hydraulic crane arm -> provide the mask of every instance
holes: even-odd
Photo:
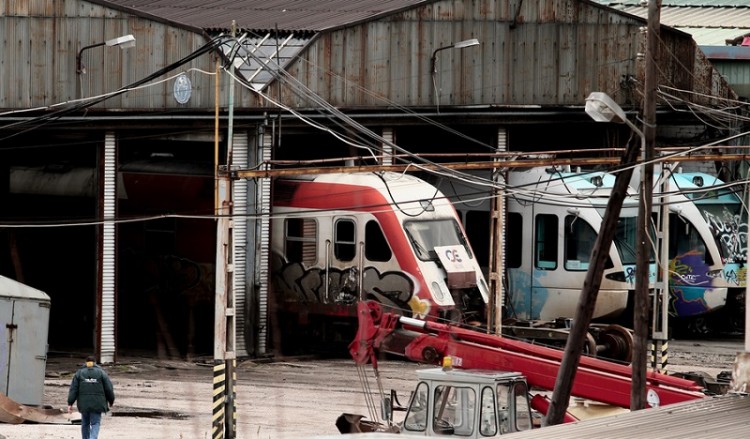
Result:
[[[399,355],[418,362],[437,364],[446,356],[452,357],[454,366],[467,369],[478,369],[516,371],[525,375],[530,386],[547,390],[553,390],[562,358],[563,351],[444,324],[423,321],[382,312],[377,302],[360,303],[359,327],[357,338],[350,346],[350,352],[358,364],[372,363],[375,368],[378,354],[385,353]],[[621,407],[628,408],[630,404],[631,384],[631,371],[630,367],[595,358],[583,357],[578,368],[571,395]],[[692,381],[657,373],[651,371],[647,376],[647,392],[660,406],[706,397],[701,388]]]

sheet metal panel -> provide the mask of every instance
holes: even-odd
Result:
[[[113,92],[187,56],[206,43],[203,33],[177,27],[151,18],[140,17],[83,0],[39,1],[33,0],[29,2],[1,2],[0,7],[0,68],[4,70],[0,90],[0,108],[11,109],[40,108]],[[213,72],[212,55],[206,55],[177,70],[173,74],[197,68],[188,73],[193,86],[192,96],[188,104],[179,104],[173,96],[173,78],[160,77],[150,85],[107,100],[92,107],[108,109],[199,108],[213,107],[212,75],[200,72]],[[86,74],[76,74],[76,57],[82,48],[126,34],[134,34],[137,46],[123,50],[115,47],[102,46],[87,48],[81,54]]]
[[[248,223],[247,219],[248,209],[248,180],[242,179],[233,181],[233,192],[232,196],[234,220],[233,234],[234,252],[234,271],[233,275],[235,300],[236,345],[235,350],[237,356],[248,356],[245,333],[246,335],[247,313],[247,283],[248,275],[247,252],[247,241]],[[232,156],[232,169],[248,169],[248,133],[234,133]]]
[[[114,133],[110,132],[105,134],[104,150],[102,216],[104,223],[102,227],[101,248],[101,270],[99,274],[101,281],[101,287],[98,293],[100,297],[99,342],[100,362],[105,363],[115,362],[116,348],[115,342],[116,326],[116,233],[114,219],[116,215],[116,205],[117,201],[116,190],[117,173],[116,166],[116,138]]]
[[[229,29],[233,19],[242,29],[272,30],[276,28],[297,31],[317,31],[336,27],[371,18],[377,15],[415,5],[426,0],[297,0],[293,1],[273,0],[111,0],[92,0],[98,3],[117,5],[161,17],[188,26],[205,29]]]
[[[271,177],[256,179],[257,183],[256,203],[257,225],[256,236],[258,249],[255,268],[256,272],[255,279],[259,286],[258,297],[258,355],[264,355],[270,345],[269,334],[270,314],[269,284],[271,280],[269,278],[271,258],[270,241],[271,226],[270,222],[271,192]],[[272,132],[269,128],[260,135],[260,150],[258,159],[259,163],[266,163],[271,159],[273,143]]]
[[[413,106],[557,106],[579,105],[592,90],[618,91],[623,78],[631,77],[643,84],[643,62],[636,55],[643,50],[644,37],[640,30],[646,21],[586,2],[571,0],[512,2],[504,8],[489,0],[471,2],[471,8],[456,0],[445,0],[424,5],[349,29],[343,29],[321,35],[311,43],[289,67],[290,73],[331,104],[344,108],[390,105]],[[682,89],[697,89],[704,93],[711,91],[729,97],[732,90],[716,76],[712,66],[699,56],[695,44],[688,35],[664,28],[661,33],[662,43],[659,62],[660,82]],[[282,93],[284,103],[298,107],[315,107],[314,100],[299,95],[299,90],[287,87]],[[468,38],[477,38],[482,45],[463,49],[439,50],[433,74],[430,60],[436,50]],[[626,102],[626,93],[616,93],[620,103]],[[629,97],[638,103],[641,94],[632,93]],[[356,85],[367,93],[355,93],[352,84]],[[274,87],[268,87],[273,97],[277,92]]]
[[[731,394],[726,396],[710,397],[703,400],[693,401],[582,421],[576,423],[551,426],[511,435],[512,438],[558,439],[565,438],[588,439],[628,439],[642,436],[650,439],[717,438],[734,438],[745,437],[750,423],[747,414],[750,410],[750,396]]]

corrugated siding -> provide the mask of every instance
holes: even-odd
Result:
[[[745,4],[745,6],[740,8],[732,7],[712,7],[708,6],[694,7],[665,7],[663,4],[660,13],[660,23],[670,26],[686,26],[722,28],[735,27],[747,28],[750,27],[750,4]],[[646,18],[648,15],[648,8],[640,7],[623,7],[618,9],[630,14]]]
[[[717,69],[729,83],[733,84],[733,88],[737,93],[740,96],[744,98],[750,98],[750,70],[748,67],[747,61],[713,61],[713,63]]]
[[[256,209],[258,229],[257,234],[257,243],[258,249],[255,268],[256,272],[255,278],[259,286],[258,299],[258,355],[266,354],[269,343],[269,297],[270,292],[269,285],[270,279],[268,275],[270,271],[271,252],[270,247],[270,232],[271,178],[257,178],[257,184]],[[258,159],[259,163],[267,163],[272,158],[272,136],[268,131],[261,135],[261,147]]]
[[[106,1],[96,0],[101,3],[109,3],[131,8],[191,26],[207,29],[229,29],[234,19],[240,28],[269,30],[273,29],[317,31],[370,18],[379,14],[413,5],[425,0],[297,0],[293,1],[265,0],[114,0]]]
[[[0,108],[8,109],[44,107],[113,92],[187,56],[206,43],[205,37],[198,33],[104,7],[82,0],[29,0],[16,2],[0,2],[0,68],[3,72],[0,89]],[[173,96],[174,79],[159,78],[154,85],[106,100],[94,108],[162,110],[166,108],[213,108],[212,76],[191,70],[187,74],[193,85],[192,99],[185,105],[177,103]],[[126,34],[133,34],[136,39],[136,47],[125,49],[103,46],[86,49],[81,55],[87,74],[76,74],[76,58],[81,48]],[[213,72],[212,56],[206,55],[177,70],[173,74],[193,68]]]
[[[114,362],[115,358],[116,313],[115,309],[116,299],[116,265],[115,224],[113,220],[116,218],[116,182],[117,178],[116,163],[116,138],[114,133],[108,132],[105,136],[104,152],[103,201],[103,217],[104,223],[103,228],[102,249],[101,291],[97,293],[101,294],[101,325],[100,360],[104,363]]]
[[[335,106],[344,108],[390,106],[526,106],[531,105],[554,106],[580,105],[591,91],[605,90],[624,103],[624,93],[619,93],[621,80],[629,74],[643,83],[643,62],[637,60],[637,54],[643,50],[644,36],[638,31],[646,22],[590,3],[571,0],[509,2],[445,0],[418,7],[372,22],[319,35],[288,69],[311,90]],[[698,51],[690,36],[667,30],[661,33],[660,82],[678,88],[727,96],[731,93],[727,85],[717,81],[711,65],[698,58]],[[316,107],[315,103],[293,86],[283,88],[282,101],[294,107]],[[436,49],[470,38],[479,39],[481,46],[438,51],[436,59],[436,72],[432,73],[431,58]],[[267,92],[276,96],[276,86],[270,86]]]
[[[248,193],[247,189],[248,183],[246,179],[233,181],[233,192],[232,196],[234,221],[234,254],[233,258],[234,264],[234,285],[233,289],[235,298],[234,304],[235,308],[236,342],[235,352],[237,356],[248,356],[245,334],[247,319],[247,315],[245,311],[248,292],[247,287],[248,268],[247,263],[247,235]],[[232,164],[232,169],[248,169],[248,133],[235,133],[233,137]]]
[[[747,415],[750,410],[750,396],[728,395],[717,397],[711,397],[701,400],[675,404],[665,406],[583,421],[573,424],[556,425],[521,433],[511,434],[511,438],[560,439],[597,439],[606,438],[610,439],[644,437],[651,439],[715,438],[719,439],[747,437],[749,420]]]

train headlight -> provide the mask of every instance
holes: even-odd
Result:
[[[442,290],[441,284],[436,281],[432,281],[431,287],[432,293],[436,300],[441,301],[445,300],[445,294],[447,293]]]

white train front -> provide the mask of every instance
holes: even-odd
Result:
[[[272,234],[272,264],[274,300],[281,332],[313,335],[316,340],[348,336],[347,326],[356,328],[355,305],[358,300],[376,300],[386,307],[414,317],[477,325],[483,324],[488,300],[488,287],[453,206],[435,187],[413,176],[393,173],[357,173],[353,174],[328,174],[276,179],[274,184]]]

